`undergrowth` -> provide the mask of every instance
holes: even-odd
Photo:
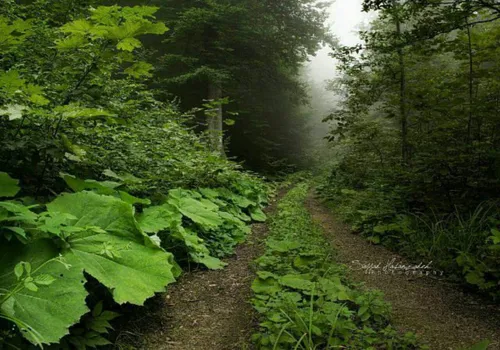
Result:
[[[68,1],[39,1],[27,2],[6,1],[0,8],[0,204],[0,349],[28,349],[50,347],[60,349],[85,349],[110,344],[113,339],[109,335],[123,304],[140,305],[175,281],[183,267],[197,265],[211,269],[221,269],[225,264],[219,259],[232,253],[236,245],[246,239],[251,221],[264,221],[265,216],[261,209],[266,202],[267,187],[258,177],[242,171],[241,166],[221,156],[191,127],[196,121],[196,114],[207,116],[220,101],[212,101],[190,113],[181,113],[178,104],[164,98],[147,84],[155,67],[146,61],[151,58],[141,41],[144,35],[157,36],[168,32],[164,22],[154,16],[160,8],[148,6],[100,6],[96,1],[76,1],[67,6]]]
[[[457,208],[451,213],[439,213],[430,209],[423,212],[408,209],[402,205],[396,189],[374,184],[355,189],[349,186],[343,179],[346,175],[338,177],[333,176],[324,181],[322,186],[318,186],[318,194],[329,203],[333,210],[345,221],[351,225],[353,231],[361,233],[374,244],[381,244],[399,252],[413,260],[426,260],[426,263],[432,262],[432,266],[445,272],[446,277],[487,294],[497,301],[500,297],[500,215],[497,202],[482,202],[468,212]]]
[[[210,269],[221,269],[226,265],[218,258],[231,254],[237,244],[243,242],[250,230],[248,224],[252,221],[263,221],[267,218],[260,208],[266,203],[266,187],[255,179],[240,177],[240,182],[231,188],[199,188],[194,190],[172,189],[153,205],[150,199],[133,197],[126,190],[127,186],[123,182],[84,180],[65,174],[63,178],[74,193],[62,193],[49,203],[37,203],[26,197],[0,201],[0,346],[26,349],[47,344],[59,342],[62,349],[85,349],[111,343],[105,336],[113,326],[108,322],[119,316],[116,312],[103,308],[103,304],[111,308],[127,303],[141,305],[156,293],[166,291],[166,286],[174,282],[181,273],[181,266],[191,263],[200,264]],[[0,171],[0,197],[15,197],[20,190],[17,180]]]
[[[383,300],[382,292],[375,290],[364,290],[350,282],[347,277],[345,266],[335,263],[332,250],[323,236],[321,228],[315,224],[303,204],[308,192],[308,183],[301,183],[291,190],[278,205],[278,213],[272,218],[269,237],[266,242],[266,253],[256,261],[258,266],[257,279],[251,284],[255,295],[252,301],[255,308],[260,314],[260,331],[252,337],[259,349],[359,349],[422,349],[413,334],[400,335],[390,324],[391,306]]]

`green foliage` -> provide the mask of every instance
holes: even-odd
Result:
[[[130,204],[141,204],[148,205],[152,202],[148,199],[143,199],[135,197],[124,191],[118,189],[125,186],[127,186],[126,183],[122,183],[111,181],[104,181],[100,182],[95,180],[82,180],[70,175],[66,174],[61,174],[61,176],[69,187],[75,192],[78,192],[88,190],[92,190],[99,194],[111,195],[121,199],[123,201]],[[120,179],[125,181],[127,179]]]
[[[32,27],[29,21],[25,21],[21,19],[11,21],[7,18],[3,16],[0,16],[0,35],[3,39],[0,45],[0,52],[4,53],[8,52],[24,42],[28,36],[32,34]]]
[[[141,229],[145,232],[149,234],[155,234],[165,229],[170,228],[176,227],[182,224],[182,214],[174,207],[167,203],[167,204],[145,208],[142,213],[138,215],[137,220]]]
[[[226,146],[228,153],[241,159],[252,169],[286,172],[301,160],[304,153],[301,147],[306,134],[304,116],[299,113],[299,109],[306,99],[305,85],[299,82],[299,70],[309,55],[314,54],[322,42],[329,40],[324,24],[326,16],[324,3],[309,0],[257,1],[221,2],[209,0],[166,1],[154,0],[153,4],[163,7],[160,16],[172,30],[166,34],[167,39],[160,44],[159,40],[152,43],[151,47],[159,51],[158,74],[161,81],[171,94],[181,97],[183,110],[199,107],[205,100],[214,98],[209,95],[210,87],[216,86],[230,102],[222,107],[223,117],[221,127],[230,140]],[[210,116],[199,113],[197,122],[205,127]]]
[[[243,242],[250,230],[241,218],[251,220],[248,215],[253,209],[246,213],[244,211],[251,203],[260,211],[261,202],[257,203],[226,188],[218,188],[212,189],[204,188],[197,191],[192,191],[179,189],[171,190],[164,204],[146,208],[138,217],[139,224],[144,231],[157,237],[165,249],[175,251],[178,262],[187,259],[197,263],[202,264],[211,269],[220,269],[225,265],[218,258],[232,253],[236,244]],[[254,195],[263,196],[263,193],[255,192]],[[265,216],[253,220],[265,220]],[[247,191],[246,196],[250,195]]]
[[[111,6],[101,6],[91,10],[91,14],[89,19],[81,19],[70,22],[61,27],[60,31],[66,35],[64,38],[56,42],[57,47],[64,50],[73,49],[80,49],[88,45],[93,45],[101,40],[115,42],[118,50],[131,52],[138,48],[142,47],[142,43],[135,37],[146,34],[155,34],[159,35],[163,34],[168,30],[163,23],[154,23],[149,19],[154,18],[154,14],[159,8],[144,6],[127,7]]]
[[[127,302],[140,305],[156,292],[164,291],[167,284],[174,282],[174,277],[171,271],[173,264],[173,257],[162,250],[146,235],[138,229],[135,219],[132,206],[118,199],[87,192],[63,195],[47,205],[48,213],[55,217],[61,213],[72,215],[72,219],[66,221],[66,226],[83,229],[75,232],[65,239],[67,247],[64,255],[69,264],[77,268],[83,269],[111,290],[115,301],[121,304]]]
[[[266,220],[266,215],[260,208],[253,206],[251,207],[250,208],[250,215],[252,219],[256,221],[263,222]]]
[[[2,239],[0,264],[2,271],[0,303],[1,307],[0,317],[9,320],[15,324],[23,336],[36,345],[46,344],[56,342],[68,332],[68,327],[79,321],[80,317],[88,311],[85,301],[87,294],[84,285],[85,279],[82,269],[70,266],[63,258],[59,257],[60,250],[51,240],[41,239],[25,244],[18,242],[9,243]],[[41,278],[47,283],[39,283]]]
[[[482,203],[469,215],[462,214],[458,209],[453,214],[421,213],[414,214],[394,205],[398,200],[394,192],[382,192],[371,188],[356,191],[343,188],[345,184],[340,177],[330,177],[327,183],[319,188],[319,193],[332,204],[333,209],[347,222],[351,224],[353,231],[360,232],[374,244],[382,244],[402,252],[411,259],[432,261],[434,268],[446,271],[448,277],[479,289],[498,299],[498,282],[500,278],[500,266],[498,265],[499,243],[497,230],[499,213],[494,203]]]
[[[341,347],[352,349],[375,349],[379,348],[408,349],[422,348],[411,333],[401,337],[389,324],[390,306],[384,302],[382,294],[377,291],[366,291],[359,289],[347,280],[345,268],[331,260],[331,249],[326,243],[321,230],[313,221],[305,209],[303,204],[308,192],[308,184],[302,183],[292,189],[279,203],[277,214],[272,218],[270,235],[266,242],[266,253],[257,260],[258,270],[258,278],[251,284],[255,295],[253,301],[254,307],[261,315],[259,333],[253,337],[259,349],[314,349],[321,348],[330,349]]]
[[[245,240],[251,220],[266,220],[261,209],[266,204],[268,187],[254,175],[242,172],[242,167],[213,153],[190,126],[197,111],[182,115],[176,103],[159,99],[160,93],[147,87],[148,79],[157,78],[157,67],[150,64],[151,53],[143,40],[164,35],[167,31],[166,24],[154,17],[159,8],[148,6],[102,6],[94,0],[12,2],[0,7],[0,112],[0,169],[0,271],[0,346],[25,348],[61,342],[55,347],[84,349],[110,344],[106,336],[117,313],[105,310],[95,301],[101,299],[97,291],[104,293],[113,310],[126,303],[141,305],[155,293],[162,292],[181,272],[180,265],[200,264],[212,269],[221,269],[225,264],[220,259],[234,251],[235,246]],[[25,197],[7,200],[21,192]]]
[[[19,192],[20,188],[18,185],[19,181],[11,178],[8,174],[4,172],[0,172],[0,197],[13,197]]]
[[[476,287],[483,291],[487,292],[495,298],[500,298],[500,293],[498,290],[498,286],[500,279],[500,243],[498,231],[495,227],[490,231],[493,236],[488,237],[482,242],[468,250],[458,250],[459,255],[455,259],[458,269],[461,269],[461,274],[467,283]],[[497,228],[499,223],[498,219],[492,220]],[[484,238],[486,235],[484,231],[478,236]]]
[[[356,231],[364,234],[372,243],[388,245],[415,259],[430,259],[453,278],[498,297],[498,254],[489,231],[497,225],[498,213],[493,204],[500,196],[498,139],[497,135],[498,118],[494,101],[500,94],[498,82],[493,78],[498,72],[498,59],[494,45],[500,36],[499,7],[487,1],[457,1],[447,3],[411,1],[404,2],[364,1],[364,10],[380,9],[379,16],[361,36],[364,41],[362,46],[337,49],[335,55],[339,60],[342,77],[331,86],[346,93],[338,109],[326,119],[333,123],[330,138],[335,154],[331,172],[318,190],[321,195],[335,205],[335,209]]]
[[[236,185],[248,198],[235,193],[228,189],[203,189],[199,192],[179,189],[171,190],[163,205],[145,208],[136,218],[132,204],[120,198],[130,199],[130,195],[117,189],[122,183],[81,180],[69,175],[63,175],[69,186],[78,193],[61,195],[46,205],[48,211],[36,212],[31,210],[38,206],[27,206],[17,201],[0,202],[2,245],[2,272],[0,302],[1,317],[16,324],[22,335],[36,345],[55,343],[67,334],[69,327],[77,323],[88,310],[85,301],[88,292],[84,289],[85,273],[93,277],[111,291],[114,300],[118,303],[131,303],[140,305],[155,293],[164,291],[167,284],[172,283],[180,271],[171,254],[160,248],[160,244],[178,254],[178,242],[182,242],[189,260],[212,269],[221,269],[225,264],[211,254],[229,254],[236,244],[242,242],[249,231],[245,223],[227,211],[243,216],[242,209],[252,204],[257,208],[264,202],[264,188],[253,188],[251,182]],[[83,349],[87,346],[104,345],[109,342],[102,337],[113,314],[96,313],[84,331],[65,337],[63,344],[71,344]],[[119,176],[107,170],[107,174],[132,183],[140,180],[129,175]],[[206,245],[198,233],[213,240]],[[15,180],[5,176],[9,183],[18,184]],[[183,254],[179,254],[179,261],[183,261]],[[214,247],[214,242],[219,242],[219,246]],[[93,329],[101,324],[100,330]]]
[[[99,301],[94,307],[91,312],[85,315],[79,326],[75,327],[70,330],[71,334],[62,339],[60,346],[63,349],[68,349],[75,348],[79,350],[84,350],[90,348],[95,348],[100,346],[111,345],[111,342],[103,336],[107,335],[113,328],[109,322],[120,316],[118,313],[106,310],[103,310],[103,302]]]
[[[169,195],[168,204],[175,208],[183,215],[190,219],[204,229],[216,228],[222,224],[222,220],[213,207],[209,201],[204,203],[188,195],[181,190],[170,190]],[[216,205],[215,209],[217,209]]]
[[[3,318],[15,323],[23,335],[34,344],[38,345],[56,342],[68,332],[68,327],[76,323],[88,310],[85,304],[86,295],[84,271],[95,278],[111,290],[115,301],[119,303],[129,302],[140,305],[156,292],[164,291],[167,284],[174,282],[173,256],[157,246],[152,240],[139,229],[134,217],[133,207],[117,198],[86,192],[62,195],[47,205],[47,211],[37,214],[18,202],[2,202],[2,208],[16,216],[8,216],[3,221],[13,221],[23,233],[21,242],[9,240],[9,234],[2,237],[2,290],[0,302]],[[8,227],[2,226],[2,233]]]

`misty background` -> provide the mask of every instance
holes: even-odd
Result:
[[[310,103],[305,109],[304,113],[309,119],[310,146],[316,160],[320,154],[324,156],[328,145],[325,139],[329,130],[329,126],[321,121],[333,111],[339,102],[339,97],[332,91],[328,89],[329,82],[338,76],[336,64],[336,60],[330,56],[333,51],[331,46],[325,46],[314,56],[310,56],[310,61],[305,67],[302,80],[309,85]],[[353,46],[361,43],[358,31],[362,28],[368,26],[371,20],[375,18],[376,14],[362,12],[362,0],[337,0],[328,9],[329,17],[326,23],[339,45],[346,46]]]

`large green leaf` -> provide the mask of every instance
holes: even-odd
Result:
[[[223,262],[219,259],[215,257],[213,257],[209,255],[205,255],[201,254],[192,253],[190,254],[194,262],[205,265],[208,269],[215,270],[223,269],[223,268],[228,264]]]
[[[0,222],[5,221],[11,221],[9,222],[17,221],[21,221],[30,224],[35,224],[38,215],[30,210],[31,208],[37,206],[26,206],[18,202],[12,201],[0,201]],[[8,213],[13,214],[8,216]]]
[[[140,61],[135,63],[131,66],[125,69],[125,73],[137,79],[141,78],[142,77],[151,77],[152,75],[151,71],[154,69],[154,66],[146,62]]]
[[[246,208],[252,205],[256,205],[256,203],[250,200],[245,197],[238,195],[234,194],[231,197],[231,201],[232,199],[233,203],[242,208]]]
[[[223,220],[228,223],[241,227],[247,227],[245,223],[237,217],[232,214],[222,211],[220,211],[219,214]]]
[[[201,194],[207,198],[212,199],[219,197],[219,195],[218,191],[213,189],[207,188],[201,188],[197,190],[201,193]]]
[[[122,184],[118,182],[106,181],[101,182],[94,180],[83,180],[71,175],[62,173],[61,172],[61,176],[69,187],[75,192],[79,192],[87,190],[95,190],[99,193],[104,194],[113,194],[114,192],[113,190],[121,186]]]
[[[67,174],[61,173],[61,176],[67,184],[73,191],[78,192],[88,190],[92,190],[99,194],[110,195],[120,198],[123,201],[129,204],[134,204],[138,203],[147,205],[151,204],[150,199],[144,199],[138,198],[124,191],[117,190],[124,184],[118,182],[110,181],[83,180],[71,175]]]
[[[282,290],[279,283],[275,278],[269,277],[267,278],[258,278],[254,280],[251,287],[254,293],[258,294],[262,294],[273,295],[277,293],[281,290]]]
[[[111,290],[115,301],[119,303],[129,302],[138,305],[142,305],[144,301],[155,293],[165,291],[165,286],[175,281],[172,269],[174,265],[173,256],[159,247],[146,235],[139,228],[135,220],[132,206],[114,197],[100,195],[90,192],[79,193],[62,195],[46,206],[51,213],[68,213],[77,218],[70,224],[80,227],[97,227],[102,230],[90,229],[73,234],[68,240],[69,247],[65,254],[66,260],[75,266],[79,266]]]
[[[54,343],[68,333],[68,328],[79,321],[80,317],[88,311],[85,302],[87,293],[84,287],[85,281],[82,268],[78,266],[67,267],[59,261],[51,260],[58,257],[59,249],[49,240],[38,240],[29,245],[25,245],[15,241],[7,242],[0,240],[0,293],[12,290],[23,281],[24,275],[19,281],[14,272],[14,267],[21,261],[29,262],[31,266],[31,273],[35,281],[41,281],[37,291],[33,291],[24,287],[7,298],[0,294],[0,304],[1,313],[16,322],[22,333],[27,339],[36,344],[43,343]],[[52,281],[49,285],[43,284],[43,280]]]
[[[305,274],[301,275],[289,274],[288,275],[282,276],[279,279],[279,283],[284,286],[296,289],[306,290],[310,290],[313,288],[314,284],[311,280],[312,276]]]
[[[15,179],[12,179],[8,174],[4,172],[0,172],[0,197],[13,197],[19,192],[20,188],[18,185],[19,181]]]
[[[205,228],[212,228],[220,226],[223,222],[221,218],[217,212],[212,210],[212,207],[198,200],[193,198],[191,192],[177,189],[169,191],[169,196],[168,203],[177,208],[182,214],[201,226]]]
[[[124,183],[124,184],[129,185],[139,184],[143,182],[143,180],[139,178],[138,178],[132,174],[128,173],[117,174],[111,170],[110,169],[106,169],[103,173],[103,175],[119,180]]]
[[[228,200],[232,201],[237,206],[242,208],[246,208],[252,205],[256,205],[256,203],[250,200],[243,196],[236,194],[232,191],[226,188],[219,188],[217,190],[221,196]]]
[[[163,205],[146,208],[142,213],[138,215],[137,220],[141,228],[144,232],[151,233],[157,233],[168,228],[176,226],[181,224],[182,220],[182,215],[176,208],[171,205],[167,203]]]
[[[142,214],[138,215],[138,222],[143,231],[149,233],[157,233],[161,231],[168,230],[171,238],[181,242],[185,245],[191,259],[194,262],[205,265],[208,269],[221,269],[226,265],[217,258],[210,256],[210,253],[203,240],[193,231],[182,226],[182,215],[179,207],[166,203],[164,205],[146,208]],[[209,203],[213,206],[215,204]]]
[[[135,38],[130,37],[128,38],[124,38],[123,40],[119,41],[116,47],[120,50],[122,50],[130,52],[134,51],[134,49],[142,47],[142,45],[141,41]]]
[[[221,269],[228,264],[223,262],[219,259],[215,257],[210,256],[210,252],[202,239],[193,231],[187,228],[182,227],[180,224],[171,231],[172,237],[184,243],[191,258],[194,262],[205,265],[208,269]]]
[[[233,204],[228,206],[225,209],[225,211],[245,222],[251,222],[252,220],[252,218],[246,214],[237,206]]]
[[[267,218],[265,214],[259,207],[253,206],[249,208],[249,210],[251,218],[256,221],[261,222],[265,222]]]

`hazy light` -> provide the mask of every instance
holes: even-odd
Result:
[[[375,15],[362,12],[362,4],[363,0],[338,0],[330,7],[329,12],[330,16],[326,24],[331,28],[331,32],[336,36],[341,45],[353,46],[361,42],[357,31],[362,24],[368,23]],[[311,61],[308,65],[309,80],[317,84],[322,84],[326,80],[333,79],[336,75],[336,62],[329,55],[332,51],[330,47],[325,47],[317,53],[316,57],[311,57]]]
[[[310,130],[311,144],[316,149],[320,149],[325,155],[330,154],[324,149],[328,149],[327,143],[324,138],[328,135],[329,127],[321,121],[330,113],[334,112],[339,102],[339,97],[333,92],[327,90],[327,81],[331,80],[337,76],[336,66],[337,62],[329,55],[333,50],[329,47],[325,47],[317,53],[315,57],[310,57],[310,61],[305,70],[304,75],[304,80],[308,82],[310,86],[309,92],[311,99],[308,112]],[[362,0],[337,0],[329,9],[330,15],[327,24],[330,28],[332,33],[336,36],[340,45],[353,46],[362,42],[361,41],[357,32],[361,25],[369,23],[370,19],[374,18],[374,14],[369,14],[362,12]]]

